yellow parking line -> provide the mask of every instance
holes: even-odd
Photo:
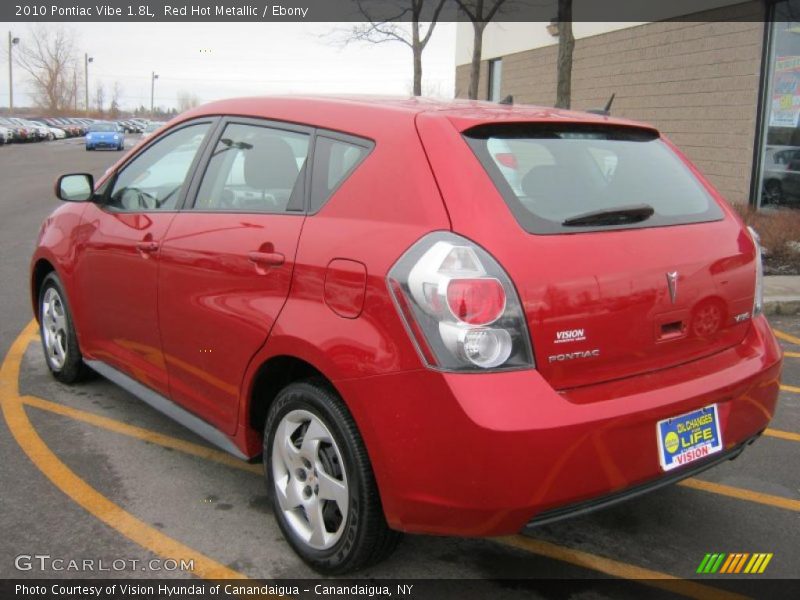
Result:
[[[777,438],[796,442],[800,442],[800,434],[792,432],[790,432],[769,428],[764,431],[764,435]]]
[[[710,586],[679,578],[675,576],[625,563],[579,550],[563,547],[549,542],[520,535],[495,538],[499,543],[539,555],[628,580],[641,580],[640,583],[699,600],[742,600],[747,597]]]
[[[800,387],[793,386],[787,385],[780,385],[780,390],[785,391],[796,393],[800,393]]]
[[[224,452],[202,445],[192,443],[146,429],[128,425],[112,419],[69,407],[39,398],[24,395],[20,400],[26,404],[47,411],[85,422],[117,433],[183,452],[204,459],[216,462],[258,475],[262,475],[262,466],[246,463]],[[800,501],[770,495],[739,488],[689,478],[680,482],[678,485],[761,504],[796,511],[800,510]],[[794,441],[800,441],[800,435],[794,433],[771,429],[767,429],[764,435]]]
[[[796,352],[794,352],[784,351],[784,357],[795,358],[800,358],[800,353]]]
[[[777,496],[740,488],[693,478],[689,478],[677,483],[677,485],[743,500],[766,505],[796,512],[800,512],[800,500],[798,500]]]
[[[800,345],[800,337],[787,333],[777,329],[773,328],[773,332],[776,337],[790,343]]]
[[[32,321],[13,343],[0,368],[0,407],[9,429],[18,444],[32,462],[55,486],[90,514],[127,538],[163,558],[194,560],[194,575],[206,579],[246,578],[246,576],[173,539],[129,513],[93,488],[68,467],[54,454],[37,433],[27,416],[19,394],[18,385],[20,365],[24,352],[36,331],[36,324]]]
[[[777,338],[781,339],[790,343],[800,345],[800,338],[784,332],[773,328],[773,332]]]
[[[26,405],[90,424],[103,429],[175,450],[203,459],[208,460],[241,470],[258,474],[262,474],[262,469],[259,465],[247,463],[227,453],[199,444],[193,443],[147,429],[126,424],[119,421],[74,408],[33,396],[22,396],[21,401]]]

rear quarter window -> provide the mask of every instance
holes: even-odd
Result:
[[[340,139],[319,135],[316,140],[314,151],[309,213],[317,213],[333,194],[364,160],[374,146],[372,142],[358,138],[346,139]]]
[[[543,234],[574,233],[586,231],[664,226],[719,220],[724,214],[712,196],[677,155],[652,130],[622,127],[527,124],[480,126],[467,131],[464,137],[522,227],[530,233]]]

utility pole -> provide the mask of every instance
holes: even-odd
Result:
[[[12,47],[20,42],[19,38],[13,37],[10,31],[8,33],[8,58],[9,80],[9,113],[13,112],[13,84],[12,63],[13,65],[12,56]]]
[[[159,75],[154,72],[151,72],[151,110],[150,112],[151,116],[151,120],[154,116],[154,88],[155,80],[159,78]]]
[[[89,57],[87,52],[85,55],[85,110],[87,117],[89,113],[89,88],[88,67],[89,63],[93,62],[93,57]]]

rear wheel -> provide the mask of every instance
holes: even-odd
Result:
[[[318,572],[331,575],[350,572],[378,562],[390,554],[401,535],[389,529],[384,517],[370,462],[355,423],[339,397],[321,382],[309,381],[289,385],[280,392],[270,408],[265,427],[264,444],[264,467],[275,516],[285,537],[300,557]]]
[[[88,369],[83,362],[72,318],[60,280],[55,273],[50,273],[44,280],[40,290],[39,299],[39,312],[40,334],[47,365],[54,377],[64,383],[73,383],[83,378],[87,374]]]

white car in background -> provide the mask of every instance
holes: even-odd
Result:
[[[13,140],[13,132],[9,129],[5,127],[0,126],[0,145],[10,144]]]

